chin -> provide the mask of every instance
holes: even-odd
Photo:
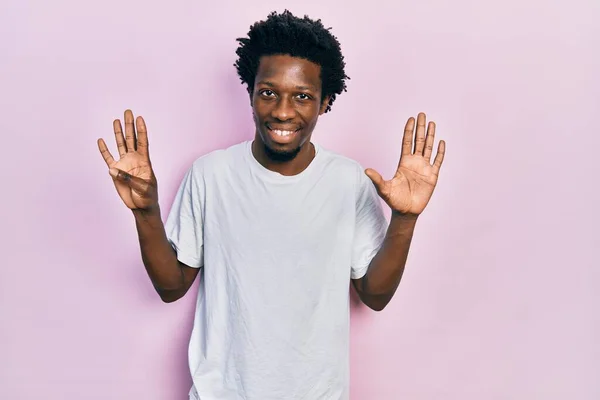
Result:
[[[302,147],[300,146],[287,146],[283,147],[279,146],[274,146],[271,144],[266,144],[263,142],[265,153],[271,160],[276,161],[284,162],[293,160],[299,153]]]

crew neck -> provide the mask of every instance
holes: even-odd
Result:
[[[320,161],[321,157],[320,147],[316,142],[311,141],[315,149],[315,155],[307,167],[299,173],[294,175],[286,175],[270,170],[262,165],[254,156],[252,152],[252,146],[253,140],[247,140],[245,146],[246,150],[245,153],[249,160],[250,165],[253,170],[262,177],[271,181],[284,183],[297,181],[310,174],[311,172]]]

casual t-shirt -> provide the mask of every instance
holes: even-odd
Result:
[[[197,159],[184,177],[165,225],[167,236],[182,263],[194,268],[202,268],[193,327],[189,345],[189,365],[193,383],[189,399],[210,400],[284,400],[288,399],[333,400],[349,398],[349,279],[362,277],[382,243],[387,227],[381,203],[372,183],[358,163],[315,144],[316,156],[304,171],[294,176],[285,176],[265,168],[253,157],[250,140],[222,150],[217,150]]]

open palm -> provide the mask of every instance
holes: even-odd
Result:
[[[119,195],[127,207],[131,209],[146,209],[156,204],[156,180],[149,157],[147,131],[143,117],[138,117],[136,121],[137,127],[137,135],[134,126],[133,114],[129,109],[125,113],[125,137],[124,139],[120,120],[114,120],[113,126],[120,159],[116,161],[111,154],[102,138],[98,140],[98,146],[107,165],[112,171],[117,170],[123,171],[132,177],[141,179],[147,183],[142,191],[139,186],[133,186],[126,181],[113,178],[115,186]]]
[[[402,214],[418,215],[422,213],[429,201],[437,184],[439,173],[445,153],[445,141],[440,141],[434,163],[430,163],[435,137],[435,123],[430,122],[426,134],[425,129],[425,114],[419,113],[417,120],[416,137],[414,130],[415,120],[411,117],[407,122],[405,127],[400,160],[395,174],[391,180],[384,180],[378,172],[372,169],[367,169],[366,173],[373,182],[381,198],[389,205],[392,210]]]

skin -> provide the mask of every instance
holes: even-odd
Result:
[[[173,302],[184,296],[198,274],[198,269],[189,267],[178,261],[176,253],[168,241],[162,220],[158,198],[157,181],[150,162],[147,131],[144,119],[140,115],[135,122],[137,133],[134,127],[134,118],[131,110],[126,110],[124,114],[125,130],[125,138],[120,120],[114,120],[113,125],[120,160],[115,160],[108,149],[103,139],[98,139],[98,147],[107,165],[117,191],[119,195],[127,207],[132,210],[136,224],[143,263],[156,291],[164,302]]]
[[[325,112],[329,97],[322,100],[320,66],[309,61],[284,55],[266,56],[261,58],[251,97],[251,102],[256,129],[255,138],[252,148],[254,156],[264,167],[285,175],[296,175],[305,169],[314,157],[314,146],[309,142],[319,117]],[[282,161],[273,159],[267,151],[282,155],[298,153],[295,157]],[[282,138],[272,132],[272,128],[296,132],[286,138]]]
[[[382,247],[373,259],[365,276],[352,282],[361,300],[373,310],[380,311],[390,302],[401,280],[417,220],[427,205],[436,186],[445,151],[445,142],[440,140],[435,158],[431,161],[435,139],[435,124],[431,121],[426,127],[426,115],[420,112],[416,120],[410,117],[405,126],[399,163],[394,175],[387,181],[374,169],[364,171],[375,186],[379,195],[391,209],[392,217]],[[309,142],[319,117],[325,112],[329,97],[322,99],[320,73],[320,66],[303,59],[278,55],[261,57],[251,97],[251,102],[256,128],[252,149],[254,157],[266,168],[284,175],[295,175],[304,170],[314,158],[314,146]],[[124,137],[120,120],[115,120],[113,125],[119,156],[118,161],[113,158],[103,139],[98,139],[98,147],[108,167],[117,192],[127,207],[132,210],[136,223],[143,262],[153,285],[163,301],[171,302],[185,296],[200,270],[188,267],[177,260],[177,255],[167,239],[158,202],[157,181],[150,161],[147,131],[144,119],[139,115],[135,121],[131,109],[124,113],[125,131]],[[277,129],[295,131],[292,135],[284,138],[272,132]]]
[[[362,301],[373,310],[379,311],[384,309],[395,293],[403,274],[417,220],[429,202],[437,183],[445,152],[445,141],[440,141],[435,159],[431,163],[431,158],[435,137],[435,123],[430,121],[426,131],[426,117],[424,113],[420,113],[417,118],[417,125],[415,134],[415,119],[411,117],[406,123],[402,143],[401,155],[396,172],[390,180],[384,180],[378,172],[369,168],[365,172],[375,185],[378,193],[391,209],[392,217],[382,246],[371,262],[365,276],[352,282]]]

